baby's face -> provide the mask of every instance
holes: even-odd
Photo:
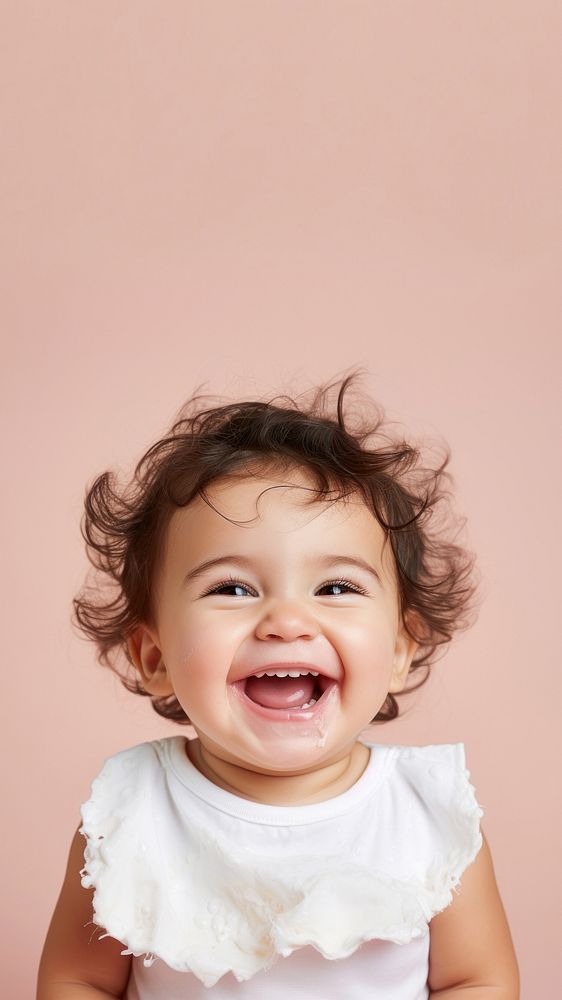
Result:
[[[230,479],[212,484],[206,493],[215,510],[200,498],[172,515],[162,567],[156,582],[156,620],[145,649],[147,662],[161,656],[168,682],[196,730],[202,746],[228,763],[279,775],[337,760],[349,750],[385,701],[387,692],[401,690],[416,646],[401,629],[392,552],[375,517],[359,499],[304,505],[314,484],[306,471],[298,468],[286,473],[258,472],[255,478]],[[318,678],[259,680],[254,674],[269,670],[316,671]],[[317,695],[316,705],[299,707]]]

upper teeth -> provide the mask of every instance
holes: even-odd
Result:
[[[279,670],[276,671],[263,671],[254,675],[259,678],[264,676],[291,677],[307,676],[309,674],[316,677],[319,673],[316,671],[285,670],[287,671]]]

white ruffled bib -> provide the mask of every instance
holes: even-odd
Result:
[[[329,960],[349,958],[363,942],[381,941],[404,945],[428,934],[428,921],[452,902],[452,891],[481,847],[480,810],[466,769],[463,744],[410,747],[370,744],[370,762],[358,781],[343,794],[322,802],[294,807],[265,805],[238,797],[214,785],[196,769],[187,756],[184,736],[174,736],[124,750],[107,760],[81,810],[86,844],[82,886],[94,888],[94,922],[126,946],[123,953],[144,957],[144,966],[150,966],[156,956],[178,973],[190,972],[208,989],[230,971],[240,984],[308,945]]]

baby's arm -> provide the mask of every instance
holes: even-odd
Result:
[[[519,1000],[519,971],[508,924],[496,883],[490,849],[483,834],[483,845],[475,860],[464,872],[458,892],[454,893],[453,902],[430,922],[430,952],[428,984],[431,996],[445,1000],[459,1000],[463,997],[474,1000]]]
[[[44,947],[39,968],[37,1000],[71,1000],[120,997],[124,991],[129,977],[131,957],[120,954],[124,946],[112,938],[97,939],[104,932],[92,923],[92,905],[93,891],[82,887],[79,873],[84,865],[84,837],[77,831],[72,842],[65,879],[51,922]]]

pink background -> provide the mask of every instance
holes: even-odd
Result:
[[[31,997],[42,943],[58,891],[78,810],[104,757],[128,745],[176,731],[95,664],[93,650],[70,631],[70,603],[87,569],[79,530],[84,485],[111,465],[127,471],[198,384],[231,397],[301,390],[359,364],[368,370],[363,385],[397,418],[419,434],[442,435],[452,447],[459,511],[468,517],[467,540],[480,556],[483,605],[477,625],[454,644],[404,718],[374,732],[378,742],[425,743],[464,741],[521,967],[524,997],[555,998],[560,980],[559,844],[560,668],[559,536],[560,484],[555,472],[559,341],[562,148],[560,142],[560,3],[506,1],[245,0],[214,2],[17,2],[0,13],[1,64],[3,417],[4,440],[2,761],[10,805],[3,831],[3,986],[13,998]]]

